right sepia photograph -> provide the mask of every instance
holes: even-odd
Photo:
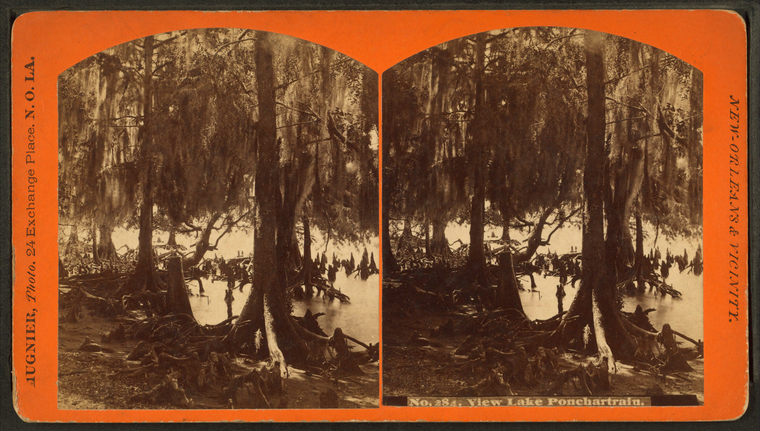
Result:
[[[660,49],[630,39],[577,28],[525,27],[490,31],[452,40],[421,52],[388,69],[382,77],[382,390],[385,404],[402,397],[462,397],[461,407],[483,402],[481,397],[533,396],[605,399],[608,405],[631,405],[631,396],[695,406],[704,404],[703,309],[703,75],[698,69]]]

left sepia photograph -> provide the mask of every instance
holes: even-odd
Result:
[[[154,409],[379,408],[379,317],[378,74],[354,59],[323,46],[280,34],[234,28],[207,28],[152,35],[107,49],[74,65],[58,76],[58,315],[58,408],[62,410]]]

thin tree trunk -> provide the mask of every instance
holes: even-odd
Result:
[[[691,86],[689,99],[691,115],[689,137],[689,171],[690,169],[689,192],[690,220],[694,225],[702,225],[703,179],[701,172],[703,153],[702,139],[701,132],[702,128],[703,92],[703,86],[702,73],[695,69],[692,69]]]
[[[510,226],[510,221],[504,218],[503,217],[502,224],[502,230],[501,241],[505,243],[507,246],[511,243]]]

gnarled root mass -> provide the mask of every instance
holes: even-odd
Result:
[[[119,290],[123,277],[91,280],[77,279],[61,280],[60,302],[62,321],[74,323],[93,315],[119,319],[119,325],[102,336],[102,343],[114,343],[131,339],[139,341],[124,359],[130,362],[117,374],[157,382],[147,390],[131,397],[128,402],[153,406],[228,408],[286,408],[289,402],[282,388],[290,366],[332,379],[363,373],[359,365],[378,360],[380,346],[364,344],[337,328],[331,337],[324,333],[317,320],[323,313],[313,314],[309,311],[302,317],[291,316],[281,304],[272,303],[262,294],[259,318],[243,321],[236,315],[216,325],[200,325],[191,314],[166,311],[165,293],[146,290],[127,294]],[[98,344],[87,338],[78,351],[116,353],[113,349]],[[252,330],[255,322],[260,322],[256,330]]]
[[[496,275],[490,274],[473,283],[473,278],[466,269],[434,268],[417,268],[400,272],[398,278],[383,280],[384,317],[392,322],[424,320],[423,316],[430,315],[443,322],[425,334],[418,330],[409,338],[393,340],[390,348],[402,352],[441,348],[455,340],[460,340],[454,347],[454,362],[441,368],[453,381],[462,380],[472,384],[458,391],[458,396],[500,396],[515,393],[594,395],[611,393],[619,364],[628,364],[626,369],[643,370],[660,375],[691,370],[687,360],[701,356],[703,343],[689,338],[665,325],[659,332],[653,327],[647,315],[651,310],[636,309],[634,313],[624,312],[615,306],[602,308],[594,291],[579,292],[578,306],[546,320],[531,320],[522,311],[512,308],[492,308],[488,302],[493,300],[496,286],[486,284]],[[682,347],[675,337],[682,338],[694,345]],[[394,381],[402,381],[394,376]]]
[[[147,400],[154,401],[165,395],[172,405],[186,408],[192,405],[183,401],[197,395],[217,400],[220,404],[216,407],[245,408],[286,408],[288,402],[282,389],[283,379],[288,377],[288,372],[283,370],[282,363],[272,356],[266,364],[254,369],[245,369],[234,357],[253,359],[248,355],[227,350],[220,335],[209,335],[205,332],[212,327],[199,325],[187,315],[171,315],[135,321],[125,332],[129,336],[142,339],[127,356],[127,360],[139,361],[140,365],[122,371],[128,373],[160,376],[162,382],[138,399],[143,401]],[[347,338],[338,327],[332,337],[316,338],[311,344],[312,349],[309,357],[302,362],[309,372],[334,377],[363,373],[358,365],[369,360],[368,356],[355,354],[350,351]],[[284,361],[286,356],[280,351],[277,357]]]
[[[162,382],[139,400],[159,399],[157,394],[168,395],[174,406],[188,407],[183,398],[191,399],[196,395],[217,400],[220,404],[215,407],[246,408],[286,408],[288,402],[282,390],[283,380],[290,375],[283,365],[286,360],[285,350],[273,350],[272,345],[280,339],[267,340],[269,359],[265,365],[252,369],[242,367],[235,358],[256,358],[247,354],[229,349],[224,341],[224,335],[212,335],[220,330],[219,326],[201,326],[189,315],[178,314],[136,320],[125,332],[126,336],[141,339],[126,359],[140,362],[139,366],[123,372],[161,376]],[[290,358],[291,363],[310,372],[332,377],[338,377],[362,373],[359,364],[370,361],[369,354],[356,354],[350,351],[347,338],[338,327],[332,337],[320,336],[310,332],[293,318],[299,334],[310,333],[309,354],[301,360]],[[227,330],[231,330],[232,324],[227,322]],[[277,336],[273,328],[270,333]]]

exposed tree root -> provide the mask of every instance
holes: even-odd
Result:
[[[564,387],[571,385],[578,390],[584,395],[593,395],[597,394],[601,391],[606,391],[610,389],[607,359],[603,358],[602,363],[597,366],[592,363],[585,365],[579,365],[577,368],[559,373],[551,382],[544,394],[548,396],[555,395],[561,395]]]
[[[169,374],[164,376],[161,382],[151,390],[147,392],[133,396],[130,401],[138,403],[148,403],[153,405],[158,404],[168,404],[176,407],[185,408],[190,408],[194,407],[193,401],[188,398],[184,390],[180,386],[177,380],[177,374]]]
[[[646,314],[651,311],[638,308],[633,314],[614,309],[608,315],[603,315],[595,294],[588,298],[587,308],[576,308],[545,320],[531,320],[518,310],[513,308],[459,312],[452,314],[439,326],[430,330],[431,338],[442,338],[460,334],[466,336],[453,353],[468,359],[454,364],[455,372],[463,377],[475,375],[485,376],[475,384],[462,390],[461,396],[481,396],[505,394],[526,388],[559,395],[568,385],[586,395],[609,393],[618,362],[646,364],[657,372],[668,373],[676,372],[680,361],[676,355],[684,350],[667,345],[676,333],[656,332]],[[453,296],[459,290],[472,288],[459,284],[468,279],[461,271],[442,268],[433,269],[419,268],[400,272],[399,279],[384,280],[384,313],[389,316],[400,312],[411,315],[418,312],[445,311]],[[572,370],[560,371],[558,360],[560,353],[574,351],[594,358],[592,362]],[[634,349],[617,357],[615,349],[620,346],[620,340],[606,330],[624,331]],[[418,335],[408,342],[415,345],[433,346],[437,341]],[[699,348],[699,342],[691,341]]]

